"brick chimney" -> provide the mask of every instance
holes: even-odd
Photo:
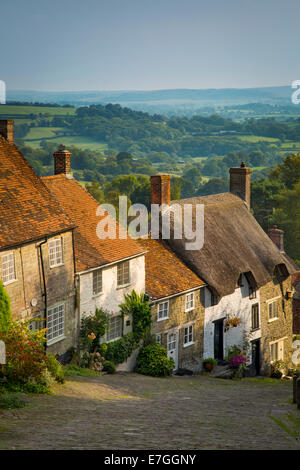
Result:
[[[273,227],[274,228],[269,229],[269,236],[270,238],[280,251],[280,252],[284,252],[284,231],[279,229],[278,228],[275,224]]]
[[[14,120],[8,120],[0,119],[0,135],[4,137],[8,142],[13,144],[14,142]]]
[[[57,151],[55,151],[53,155],[54,159],[54,173],[55,175],[62,174],[66,174],[64,175],[70,174],[71,166],[71,154],[72,153],[67,150],[66,150],[64,145],[60,145]]]
[[[170,175],[154,175],[150,177],[151,191],[151,204],[160,204],[158,205],[165,204],[170,205]]]
[[[229,173],[230,171],[230,192],[242,198],[247,204],[250,211],[251,187],[251,175],[252,171],[249,167],[248,169],[243,161],[239,167],[230,168]]]

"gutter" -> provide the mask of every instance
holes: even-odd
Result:
[[[115,265],[121,262],[122,262],[136,258],[140,256],[147,255],[145,254],[149,252],[147,251],[145,251],[129,257],[123,258],[119,258],[121,259],[112,262],[97,266],[97,267],[90,268],[86,270],[78,272],[76,272],[76,275],[80,276],[80,275],[89,273],[99,269],[105,268],[110,266]]]
[[[172,294],[168,296],[155,299],[151,299],[151,296],[149,296],[150,298],[150,305],[156,305],[154,304],[159,303],[162,301],[178,296],[200,289],[204,287],[207,287],[207,284],[202,284],[202,285],[183,291],[177,292],[179,293]]]
[[[44,263],[43,258],[42,249],[42,245],[44,245],[48,240],[47,236],[46,239],[37,246],[38,250],[39,249],[41,264],[42,275],[43,285],[44,293],[43,291],[44,303],[44,319],[45,317],[44,324],[44,328],[47,328],[47,289],[45,275]],[[47,340],[45,343],[45,353],[47,350]]]

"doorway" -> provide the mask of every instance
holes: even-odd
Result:
[[[167,337],[167,342],[168,358],[173,358],[175,365],[174,370],[178,369],[178,332],[170,332]]]
[[[224,358],[224,319],[222,319],[214,322],[214,358],[218,360],[223,360]]]
[[[260,339],[258,339],[251,342],[252,348],[252,365],[256,372],[256,376],[260,374]]]

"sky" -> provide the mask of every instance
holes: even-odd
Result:
[[[2,0],[0,4],[0,79],[5,81],[8,90],[82,91],[87,90],[146,90],[178,88],[241,88],[265,86],[290,85],[293,80],[300,79],[299,26],[300,0],[83,0]]]

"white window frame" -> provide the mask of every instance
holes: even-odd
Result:
[[[165,320],[169,318],[169,301],[166,301],[158,303],[157,310],[157,322]],[[161,314],[162,312],[162,316]]]
[[[47,344],[48,346],[64,339],[65,337],[65,303],[60,303],[52,306],[47,309],[47,332],[46,330]],[[49,330],[57,326],[58,326],[58,334],[54,336],[53,337],[54,333],[50,333],[51,337],[49,339]],[[52,314],[52,315],[56,313],[57,317],[53,319],[48,317]],[[55,321],[57,321],[56,322],[55,326],[51,324]],[[57,308],[58,311],[54,313],[54,312]],[[50,328],[49,329],[49,324],[50,324]]]
[[[103,271],[100,267],[100,269],[94,270],[92,273],[92,293],[93,297],[96,297],[102,294],[103,290]],[[100,290],[96,292],[94,289],[94,276],[98,276],[99,274],[101,277],[101,288]],[[97,280],[97,287],[99,283]]]
[[[278,311],[278,302],[281,297],[279,296],[276,297],[267,301],[268,317],[268,322],[272,322],[278,320],[279,316]],[[276,316],[270,316],[270,305],[274,304],[276,301],[277,309]]]
[[[62,236],[58,238],[52,239],[48,241],[48,245],[49,263],[50,268],[53,268],[64,265],[63,256],[63,241]],[[54,261],[55,262],[51,261],[51,254],[53,249],[54,251]],[[58,259],[57,253],[60,251],[59,262],[58,261],[57,263]],[[60,250],[57,250],[58,245],[59,247],[60,245]]]
[[[155,337],[156,343],[162,345],[162,334],[160,333],[156,334]]]
[[[117,288],[122,288],[130,285],[131,283],[130,263],[130,260],[126,260],[128,261],[124,261],[117,264]],[[122,282],[122,284],[119,284],[119,276],[118,272],[120,268],[124,266],[126,264],[128,264],[128,281],[126,282]],[[122,277],[123,277],[122,281],[124,281],[124,271],[123,269]]]
[[[194,344],[194,324],[188,324],[183,327],[183,346],[184,348],[190,346]]]
[[[270,363],[272,363],[279,360],[284,360],[284,339],[286,338],[281,338],[281,339],[274,341],[273,341],[269,343],[270,353]],[[277,347],[277,356],[278,357],[272,358],[272,347],[276,347],[275,346]]]
[[[2,277],[3,285],[7,285],[11,283],[17,281],[16,276],[15,261],[14,252],[10,252],[2,255],[1,261],[2,263]],[[7,268],[5,268],[8,272],[5,276],[4,274],[4,265],[8,264]]]
[[[110,316],[109,321],[108,328],[106,334],[106,342],[108,343],[114,341],[121,338],[122,336],[122,319],[121,315],[115,315],[111,317]],[[110,322],[115,320],[119,320],[120,322],[120,335],[116,336],[112,337],[114,338],[109,338],[109,334]]]
[[[188,312],[194,310],[195,306],[195,297],[194,292],[189,292],[191,293],[187,293],[185,299],[185,312]]]

